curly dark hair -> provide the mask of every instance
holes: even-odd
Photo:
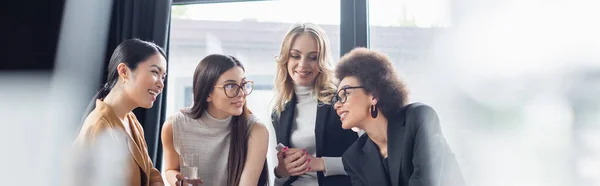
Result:
[[[378,102],[376,106],[383,113],[386,118],[392,117],[398,113],[400,109],[407,104],[408,91],[404,82],[399,77],[395,71],[391,61],[386,54],[376,51],[360,47],[352,50],[341,57],[336,69],[336,78],[340,81],[347,77],[355,77],[364,88],[367,93],[371,93],[376,98],[378,98]]]

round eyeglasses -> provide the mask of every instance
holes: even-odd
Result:
[[[231,83],[220,86],[215,86],[213,87],[219,88],[223,88],[224,91],[227,97],[232,98],[233,98],[239,95],[241,89],[242,90],[243,90],[245,96],[249,95],[253,90],[254,86],[254,82],[252,81],[246,81],[241,84],[239,84]]]
[[[347,90],[350,89],[365,88],[362,86],[346,86],[344,87],[343,87],[339,90],[337,92],[331,99],[331,104],[334,105],[338,102],[342,104],[346,102],[347,101],[347,97],[348,95]]]

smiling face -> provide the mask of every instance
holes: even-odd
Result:
[[[346,129],[350,129],[354,127],[363,128],[364,121],[370,118],[369,111],[370,106],[376,104],[376,101],[371,94],[366,93],[360,84],[357,78],[350,76],[346,77],[340,82],[339,87],[337,94],[339,100],[335,102],[334,106],[338,115],[339,115],[342,123],[342,128]]]
[[[318,55],[319,57],[318,49],[317,40],[312,36],[308,33],[304,33],[297,36],[293,42],[292,46],[289,52],[289,57],[287,63],[287,67],[288,73],[291,78],[295,84],[303,86],[311,85],[315,80],[319,74],[319,62]]]
[[[124,92],[137,106],[145,108],[151,108],[158,95],[162,92],[164,85],[164,80],[166,76],[166,59],[158,53],[153,55],[146,60],[138,64],[137,68],[132,71],[122,62],[118,67],[121,75],[127,79],[127,80],[124,86]]]
[[[209,103],[209,113],[214,114],[215,117],[219,117],[238,116],[242,114],[244,103],[245,105],[245,98],[252,90],[252,82],[246,81],[245,74],[244,70],[240,66],[235,66],[221,74],[215,84],[214,88],[207,99]]]

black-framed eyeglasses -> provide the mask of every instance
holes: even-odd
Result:
[[[347,92],[348,89],[353,89],[364,88],[364,86],[346,86],[337,91],[337,93],[333,96],[331,100],[331,104],[334,105],[338,102],[339,102],[342,104],[346,102],[347,100],[348,93]]]
[[[246,81],[240,84],[231,83],[220,86],[213,86],[216,88],[223,88],[224,91],[227,97],[232,98],[233,98],[239,95],[241,89],[244,92],[245,96],[249,95],[253,90],[254,86],[254,82],[252,81]]]

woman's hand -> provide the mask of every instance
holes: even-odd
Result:
[[[308,154],[304,149],[300,150],[300,149],[284,147],[277,155],[278,159],[278,165],[275,171],[276,177],[283,177],[296,176],[301,175],[311,170],[311,167],[309,166],[310,162],[315,160],[311,160]]]
[[[308,165],[310,168],[309,172],[314,172],[325,171],[325,163],[323,159],[321,158],[315,157],[310,154],[307,154],[307,156],[309,163]]]

